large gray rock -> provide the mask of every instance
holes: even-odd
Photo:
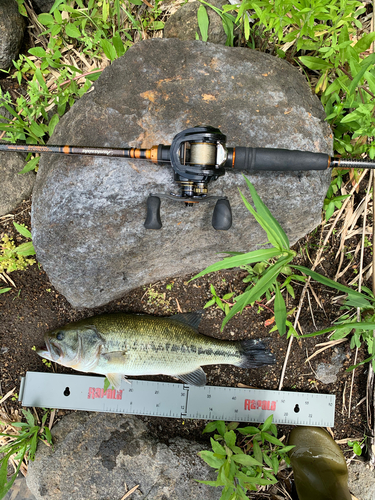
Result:
[[[22,43],[25,27],[25,21],[21,14],[18,11],[18,6],[16,0],[0,0],[0,69],[8,70],[12,65],[12,60],[16,60]]]
[[[215,231],[211,225],[213,203],[203,203],[190,209],[172,201],[162,199],[163,228],[159,231],[144,229],[148,193],[178,192],[171,168],[156,166],[147,162],[105,158],[44,155],[41,161],[33,196],[32,216],[33,240],[37,255],[52,283],[75,307],[94,307],[107,303],[135,287],[164,278],[195,272],[218,260],[217,253],[227,251],[249,251],[266,242],[266,237],[242,202],[238,190],[247,191],[243,175],[230,172],[208,186],[211,194],[229,196],[233,214],[233,227],[228,231]],[[220,128],[227,136],[228,146],[278,147],[331,153],[332,134],[324,119],[324,111],[318,99],[311,92],[303,76],[285,61],[246,48],[233,48],[193,41],[185,42],[175,39],[151,39],[135,45],[103,72],[93,91],[81,98],[57,125],[50,143],[120,147],[127,146],[147,148],[160,143],[170,144],[176,133],[197,124],[208,124]],[[266,172],[249,176],[262,198],[287,232],[292,244],[320,224],[322,204],[330,181],[330,172],[284,173]]]
[[[145,424],[135,417],[111,414],[90,414],[79,412],[64,417],[52,430],[55,450],[40,443],[38,448],[35,461],[28,464],[27,485],[37,500],[96,500],[119,499],[125,494],[125,483],[129,489],[137,485],[140,487],[131,495],[132,500],[169,500],[190,499],[219,500],[220,490],[196,482],[195,479],[214,480],[216,475],[196,454],[205,447],[192,441],[180,438],[173,439],[168,445],[160,442],[148,433]]]

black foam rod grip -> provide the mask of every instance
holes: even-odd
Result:
[[[264,170],[273,171],[294,171],[317,170],[324,170],[329,168],[329,155],[322,153],[316,153],[304,151],[280,149],[257,148],[235,147],[235,156],[233,168],[241,170],[254,171]]]
[[[161,202],[159,197],[155,196],[149,196],[147,200],[147,212],[146,219],[144,225],[145,229],[160,229],[162,226],[160,214],[160,206]]]
[[[232,224],[232,214],[230,204],[227,199],[219,199],[216,204],[214,210],[212,220],[212,225],[215,230],[229,230]]]

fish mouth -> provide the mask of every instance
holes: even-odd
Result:
[[[47,339],[45,339],[45,344],[40,348],[36,350],[36,353],[40,356],[44,358],[54,362],[58,361],[61,357],[63,355],[62,350],[59,346]]]

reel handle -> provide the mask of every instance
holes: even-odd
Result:
[[[225,164],[225,168],[233,168],[237,170],[256,171],[296,171],[319,170],[327,170],[330,166],[330,159],[329,155],[322,153],[316,153],[304,151],[280,149],[254,148],[241,147],[228,148],[228,158]]]
[[[144,225],[145,229],[157,229],[155,230],[161,229],[162,225],[160,214],[160,209],[161,201],[159,197],[150,195],[147,200],[147,212],[146,219]]]
[[[218,200],[215,206],[212,218],[212,225],[215,230],[229,230],[232,225],[232,214],[230,204],[228,199],[224,198]]]

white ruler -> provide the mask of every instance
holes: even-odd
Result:
[[[22,378],[19,398],[23,406],[106,412],[176,418],[186,418],[260,423],[265,421],[269,415],[273,414],[273,423],[280,424],[328,427],[334,427],[335,396],[323,394],[221,387],[211,386],[196,387],[180,383],[155,382],[140,380],[123,381],[120,389],[109,389],[104,391],[104,377],[75,375],[29,372]]]

